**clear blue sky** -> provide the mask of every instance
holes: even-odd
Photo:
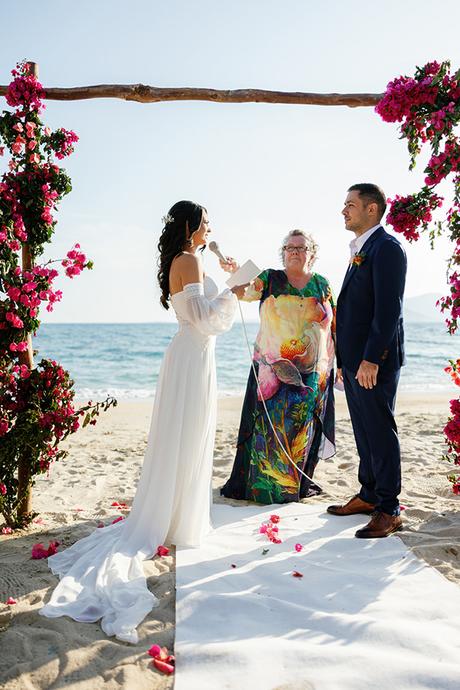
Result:
[[[396,127],[383,123],[370,107],[361,109],[255,104],[224,105],[201,102],[138,104],[107,99],[66,103],[49,102],[43,117],[50,126],[74,129],[81,138],[75,154],[64,163],[72,177],[74,189],[61,206],[60,218],[50,256],[59,256],[77,240],[95,261],[95,270],[72,281],[63,281],[64,299],[47,321],[152,321],[172,318],[159,305],[155,281],[157,244],[161,217],[175,201],[188,197],[207,206],[215,236],[224,251],[242,260],[252,258],[260,267],[278,266],[278,246],[288,230],[298,226],[312,232],[321,246],[317,268],[339,289],[348,259],[349,234],[344,229],[340,212],[347,187],[358,181],[379,182],[388,196],[417,190],[422,180],[423,161],[409,174],[405,143],[398,140]],[[104,83],[143,83],[160,86],[250,87],[323,92],[382,92],[390,79],[430,60],[451,58],[454,68],[460,67],[458,32],[460,9],[459,1],[387,0],[375,4],[360,1],[266,0],[178,0],[160,1],[80,0],[76,3],[26,0],[0,4],[1,47],[0,84],[8,83],[12,66],[22,58],[38,61],[44,86],[69,86]],[[426,240],[408,249],[410,267],[406,295],[445,291],[446,243],[441,241],[433,254]],[[220,276],[213,256],[206,257],[206,270],[216,277]],[[248,306],[248,318],[256,312]]]

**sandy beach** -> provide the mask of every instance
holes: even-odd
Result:
[[[34,488],[34,508],[41,514],[29,530],[0,537],[1,564],[0,577],[0,639],[3,652],[0,659],[0,686],[8,690],[26,690],[50,688],[113,689],[173,688],[173,678],[161,675],[152,666],[146,651],[154,642],[172,649],[174,645],[175,591],[174,548],[168,556],[145,563],[150,588],[160,600],[160,607],[153,610],[139,629],[140,642],[136,647],[108,639],[97,624],[81,624],[65,618],[51,620],[40,617],[38,611],[56,582],[45,561],[30,559],[33,543],[59,540],[61,550],[89,533],[101,522],[107,524],[125,511],[112,507],[113,501],[131,504],[146,443],[152,402],[140,403],[124,403],[102,416],[97,426],[83,430],[68,442],[70,454],[67,460],[53,467],[49,477],[40,477]],[[426,396],[404,394],[399,397],[397,412],[403,462],[403,488],[400,501],[404,506],[404,530],[400,535],[406,546],[453,582],[460,583],[460,498],[453,495],[446,475],[453,469],[440,461],[443,448],[442,428],[448,413],[449,394]],[[337,395],[337,455],[319,465],[315,477],[324,490],[323,495],[311,500],[321,502],[347,498],[357,490],[357,454],[343,394]],[[214,502],[225,502],[217,491],[231,470],[242,399],[222,398],[219,402],[219,411],[214,463]],[[10,607],[3,603],[12,595],[18,603]]]

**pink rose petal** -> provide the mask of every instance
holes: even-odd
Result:
[[[156,555],[161,557],[166,556],[169,554],[169,548],[164,546],[165,545],[159,545],[157,549]]]
[[[50,541],[47,549],[42,543],[37,543],[33,545],[31,555],[32,559],[38,560],[39,559],[47,558],[57,553],[57,548],[59,545],[59,541]]]
[[[120,516],[116,518],[112,521],[111,525],[112,524],[114,524],[119,522],[125,519],[123,516]]]
[[[37,543],[33,545],[31,555],[32,553],[32,559],[39,559],[46,558],[47,556],[47,549],[45,549],[42,543]]]
[[[9,597],[6,602],[7,605],[13,605],[17,604],[17,599],[16,601],[13,597]]]
[[[147,653],[151,656],[153,657],[157,657],[161,652],[161,648],[158,644],[154,644],[148,651]]]
[[[153,663],[156,669],[166,674],[170,674],[174,673],[174,666],[171,664],[161,660],[162,659],[154,658]]]
[[[161,648],[159,645],[155,644],[146,652],[153,657],[153,664],[155,668],[163,673],[170,674],[174,673],[175,656],[169,655],[168,651],[166,647]]]
[[[278,523],[280,520],[280,516],[276,514],[274,514],[270,516],[270,521],[273,523]]]
[[[48,556],[55,555],[53,554],[57,553],[57,547],[59,546],[59,542],[57,541],[52,541],[49,543],[48,552]]]
[[[293,571],[292,574],[292,576],[298,578],[302,578],[303,576],[303,574],[301,572],[297,571]]]
[[[295,551],[298,552],[302,551],[303,547],[300,543],[296,543],[294,549],[295,547]]]

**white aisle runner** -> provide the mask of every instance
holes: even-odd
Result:
[[[458,690],[460,686],[460,588],[443,578],[439,573],[411,555],[398,537],[376,540],[360,540],[353,537],[355,529],[367,522],[366,515],[341,518],[327,515],[324,505],[289,504],[281,506],[234,507],[220,504],[213,507],[214,531],[200,549],[177,549],[176,664],[175,690]],[[277,546],[258,533],[259,525],[273,513],[280,515],[279,534],[283,542]],[[303,578],[292,577],[293,570],[302,572]],[[299,554],[294,548],[297,542],[304,546]]]

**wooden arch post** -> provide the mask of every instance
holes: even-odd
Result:
[[[30,456],[27,452],[19,459],[18,468],[18,495],[23,497],[20,502],[18,508],[18,517],[24,517],[32,511],[32,489],[30,485],[31,478],[30,469]],[[32,336],[29,332],[27,335],[27,351],[19,353],[19,359],[20,363],[26,365],[31,371],[34,367],[34,361],[32,341]],[[29,244],[27,242],[22,245],[22,271],[30,271],[33,267],[33,259]],[[39,69],[37,63],[33,62],[28,62],[30,73],[38,78]]]

